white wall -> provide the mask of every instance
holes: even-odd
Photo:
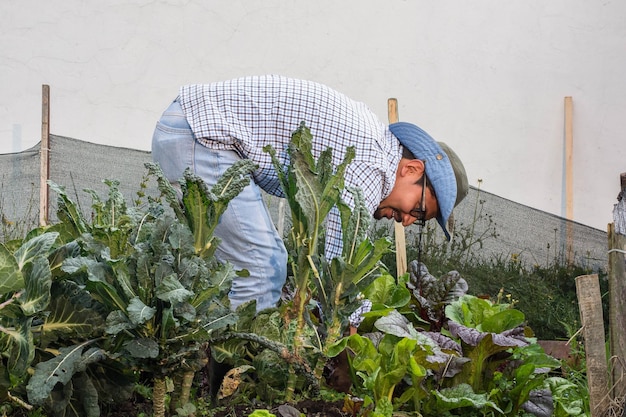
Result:
[[[471,185],[482,179],[482,189],[564,217],[564,96],[574,97],[574,220],[605,230],[612,219],[612,209],[619,187],[619,174],[626,171],[626,148],[623,133],[626,127],[626,2],[615,0],[475,0],[471,1],[383,0],[20,0],[3,0],[0,13],[0,153],[20,151],[36,144],[41,136],[41,84],[51,85],[51,132],[98,143],[148,150],[155,121],[183,83],[207,82],[261,73],[276,73],[323,82],[367,104],[385,121],[387,97],[398,97],[401,120],[418,124],[439,140],[448,142],[464,160]]]

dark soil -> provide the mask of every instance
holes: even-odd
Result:
[[[143,399],[139,400],[132,399],[127,401],[113,405],[109,407],[101,407],[101,417],[133,417],[138,416],[141,412],[148,416],[152,415],[152,403]]]
[[[305,400],[292,405],[275,406],[267,409],[278,417],[299,417],[299,412],[308,417],[345,417],[350,415],[343,411],[343,401],[330,402],[319,400]],[[227,408],[222,411],[216,411],[213,417],[243,417],[247,416],[260,407],[255,407],[248,405],[241,405]]]

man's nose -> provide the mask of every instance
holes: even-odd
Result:
[[[415,219],[411,215],[407,213],[403,213],[402,216],[402,225],[405,227],[407,227],[411,225]]]

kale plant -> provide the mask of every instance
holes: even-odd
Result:
[[[373,243],[366,236],[371,219],[359,190],[347,190],[354,195],[355,207],[351,210],[342,200],[345,170],[354,157],[354,148],[346,148],[343,161],[334,168],[332,148],[325,149],[316,160],[312,152],[312,134],[303,122],[292,135],[287,152],[287,166],[278,158],[276,150],[269,146],[264,149],[271,157],[291,212],[292,227],[288,235],[289,260],[292,272],[293,296],[277,309],[260,312],[255,318],[240,311],[239,332],[230,336],[255,342],[244,346],[236,341],[226,342],[216,354],[220,360],[233,359],[238,363],[252,362],[258,375],[258,386],[263,386],[265,391],[279,395],[276,390],[285,390],[284,399],[291,400],[297,389],[315,396],[319,391],[323,376],[324,367],[329,357],[328,347],[342,337],[349,324],[349,316],[360,304],[363,290],[385,269],[379,259],[390,247],[390,241],[384,237]],[[343,255],[330,260],[325,257],[325,221],[331,210],[339,210],[341,219]]]

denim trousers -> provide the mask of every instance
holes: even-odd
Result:
[[[256,300],[257,311],[275,306],[281,295],[287,272],[287,253],[282,239],[275,228],[259,187],[250,176],[250,183],[238,196],[231,200],[227,209],[220,219],[214,233],[220,240],[215,254],[218,261],[231,263],[236,270],[249,270],[249,277],[234,277],[229,295],[230,303],[233,309],[246,302]],[[216,150],[208,148],[197,141],[178,102],[174,101],[165,111],[156,126],[152,141],[152,155],[154,162],[158,163],[169,181],[176,187],[186,168],[190,167],[193,173],[203,179],[210,188],[217,182],[226,169],[241,158],[237,152],[230,150]]]

